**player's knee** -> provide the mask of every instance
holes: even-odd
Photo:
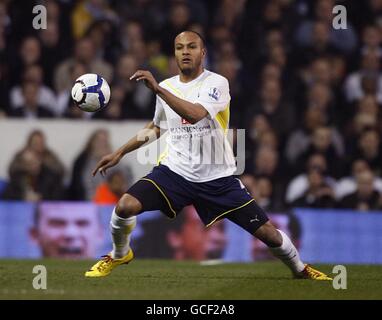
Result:
[[[267,222],[256,231],[254,235],[260,240],[265,243],[268,247],[280,247],[282,244],[282,237],[278,231],[271,223]]]
[[[128,218],[136,215],[141,211],[142,207],[141,203],[134,197],[130,195],[126,194],[120,198],[120,199],[117,204],[116,209],[116,214],[122,218]]]

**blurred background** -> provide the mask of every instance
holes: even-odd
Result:
[[[150,164],[138,164],[133,154],[108,174],[107,178],[91,178],[90,172],[99,159],[125,142],[154,115],[155,97],[143,84],[131,82],[129,78],[137,68],[149,69],[159,81],[176,74],[177,68],[173,55],[173,38],[184,29],[195,30],[205,37],[208,52],[205,67],[226,77],[230,83],[231,103],[231,128],[246,129],[246,167],[241,179],[260,205],[292,235],[304,257],[314,262],[382,263],[382,152],[381,135],[382,75],[381,71],[382,43],[382,0],[347,1],[321,0],[181,0],[95,0],[81,1],[61,0],[39,1],[0,0],[0,229],[0,257],[36,257],[41,242],[36,234],[34,214],[40,205],[54,201],[70,207],[61,217],[80,211],[75,202],[93,206],[106,227],[111,207],[128,187],[151,168]],[[159,213],[152,213],[147,220],[164,227],[149,228],[142,219],[136,236],[137,254],[143,257],[172,257],[176,259],[214,259],[249,261],[254,251],[253,260],[269,257],[252,243],[252,239],[225,221],[220,229],[224,230],[225,240],[216,240],[222,247],[211,254],[186,255],[155,248],[155,244],[169,242],[174,250],[183,244],[175,234],[178,226],[169,227]],[[86,113],[74,106],[70,98],[70,92],[74,79],[85,73],[99,73],[110,83],[112,95],[108,108],[96,113]],[[76,235],[60,235],[59,253],[66,257],[94,256],[111,244],[105,228],[104,245],[86,256]],[[47,10],[47,29],[35,30],[32,26],[33,6],[43,4]],[[346,29],[334,29],[332,23],[335,16],[332,12],[335,4],[346,7]],[[77,220],[59,222],[47,223],[58,229],[81,225]],[[25,239],[24,252],[9,239]],[[209,246],[207,231],[205,235],[204,250]],[[154,231],[169,229],[165,236]],[[202,228],[198,219],[194,228]],[[144,241],[145,230],[150,241]],[[238,244],[242,251],[233,250]]]

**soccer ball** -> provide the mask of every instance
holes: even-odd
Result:
[[[81,76],[76,80],[72,88],[71,94],[72,98],[80,109],[84,111],[91,112],[95,112],[105,107],[110,99],[110,88],[106,80],[99,75],[89,73]]]

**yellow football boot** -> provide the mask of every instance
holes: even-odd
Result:
[[[305,266],[304,270],[295,276],[295,278],[300,279],[308,279],[322,281],[332,281],[333,279],[328,276],[324,273],[320,271],[315,269],[311,266],[309,264],[305,264]]]
[[[103,277],[109,275],[114,268],[122,264],[128,264],[134,257],[133,251],[130,249],[128,253],[123,257],[118,259],[114,259],[112,258],[110,253],[101,257],[103,258],[100,260],[87,271],[85,272],[85,276],[88,277]]]

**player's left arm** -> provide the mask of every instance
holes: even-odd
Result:
[[[176,113],[189,122],[193,124],[199,121],[208,115],[207,111],[201,104],[197,103],[192,103],[188,101],[182,99],[174,95],[170,92],[164,88],[159,85],[151,73],[150,71],[139,70],[129,79],[139,81],[144,80],[146,86],[150,89],[166,102]]]

